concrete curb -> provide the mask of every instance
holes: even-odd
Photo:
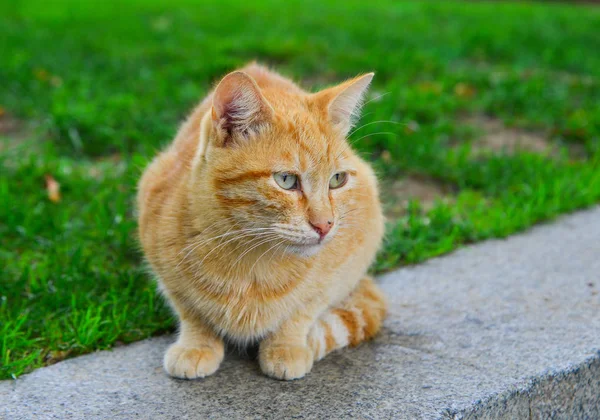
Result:
[[[173,337],[160,337],[110,351],[76,358],[36,371],[17,380],[0,382],[0,415],[10,419],[41,418],[316,418],[424,418],[469,419],[506,418],[600,418],[600,207],[562,218],[557,222],[502,241],[488,241],[414,267],[408,267],[383,276],[379,279],[390,300],[390,314],[382,334],[373,342],[331,355],[316,365],[312,373],[302,380],[282,383],[262,376],[255,361],[230,354],[216,375],[196,382],[170,379],[161,370],[162,353]]]
[[[530,379],[526,384],[506,392],[490,396],[484,401],[477,401],[472,407],[458,411],[448,410],[443,414],[450,419],[495,419],[499,418],[514,419],[522,418],[533,419],[553,419],[557,418],[580,419],[600,418],[600,351],[595,356],[591,357],[580,364],[572,366],[564,370],[552,371]]]

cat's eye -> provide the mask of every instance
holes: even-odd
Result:
[[[285,172],[280,172],[278,173],[274,173],[273,177],[277,184],[282,188],[286,190],[292,190],[298,188],[298,178],[296,175]]]
[[[330,189],[334,189],[339,188],[346,184],[347,180],[348,177],[346,172],[340,172],[335,174],[330,178],[329,185]]]

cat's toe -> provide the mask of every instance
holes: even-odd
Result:
[[[167,351],[164,358],[164,368],[169,375],[177,378],[188,379],[201,378],[213,374],[218,368],[223,358],[223,352],[209,347],[191,348],[182,346],[174,343]]]
[[[259,360],[262,371],[267,375],[274,378],[282,380],[291,380],[301,378],[307,374],[311,369],[314,361],[312,351],[306,346],[268,346],[260,349]]]

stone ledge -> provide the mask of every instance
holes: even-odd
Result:
[[[553,371],[533,378],[525,385],[501,394],[492,395],[484,401],[477,402],[467,409],[459,411],[447,410],[444,414],[447,418],[458,419],[489,419],[493,418],[520,419],[549,419],[558,418],[579,419],[600,418],[600,352],[582,363],[560,371]]]
[[[507,240],[485,242],[415,267],[405,268],[379,278],[390,300],[391,311],[382,334],[373,342],[328,356],[303,380],[282,383],[262,376],[255,361],[230,354],[215,376],[194,382],[169,379],[161,370],[162,353],[173,337],[160,337],[124,347],[68,360],[11,381],[0,382],[0,417],[13,418],[287,418],[447,418],[458,419],[513,418],[600,418],[600,208],[564,217],[554,224],[538,227]]]

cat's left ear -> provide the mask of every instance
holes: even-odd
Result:
[[[358,119],[365,94],[374,76],[374,73],[369,73],[344,82],[344,83],[324,90],[313,95],[316,102],[327,114],[332,124],[346,136],[353,125]]]

